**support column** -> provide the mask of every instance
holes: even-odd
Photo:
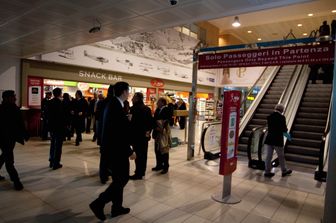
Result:
[[[197,45],[193,52],[193,61],[192,82],[192,91],[190,97],[189,113],[188,136],[187,161],[188,160],[192,160],[194,156],[195,142],[195,136],[196,116],[196,107],[197,101],[196,97],[197,91],[197,81],[198,61],[198,52]]]
[[[326,187],[324,211],[323,223],[331,223],[335,222],[336,216],[335,206],[336,200],[336,111],[336,83],[336,68],[334,64],[333,76],[333,80],[332,101],[332,105],[330,125],[330,142],[328,162],[327,176]],[[335,48],[335,56],[336,54],[336,46]]]

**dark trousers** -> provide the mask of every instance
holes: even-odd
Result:
[[[184,129],[185,128],[186,118],[184,117],[179,117],[179,121],[180,129]]]
[[[86,122],[86,133],[90,133],[91,131],[91,127],[92,117],[90,114],[88,117],[87,115]]]
[[[59,133],[51,132],[51,137],[50,152],[49,161],[51,162],[52,166],[59,165],[60,163],[62,151],[62,147],[64,138],[64,135]]]
[[[128,158],[122,158],[125,160],[115,160],[110,163],[109,163],[111,171],[112,181],[112,182],[109,186],[104,192],[100,194],[97,200],[100,203],[104,204],[108,203],[112,201],[113,205],[112,206],[113,209],[118,209],[122,207],[123,199],[123,192],[124,188],[129,180],[129,162]]]
[[[143,139],[135,140],[137,141],[133,144],[133,148],[136,154],[135,164],[136,166],[135,174],[138,176],[145,176],[146,169],[147,163],[148,145],[148,140],[145,138]]]
[[[78,143],[82,141],[82,130],[79,128],[75,128],[76,134],[76,143]]]
[[[14,166],[14,155],[13,151],[15,146],[15,141],[11,141],[13,142],[6,142],[5,144],[0,146],[2,153],[0,156],[0,169],[2,168],[3,164],[5,164],[7,171],[10,177],[11,181],[15,182],[19,181],[19,177],[17,172]]]
[[[100,155],[99,172],[100,180],[103,182],[107,181],[109,176],[108,167],[107,156],[104,152],[102,148],[100,148]]]
[[[168,170],[169,166],[169,153],[162,154],[159,148],[158,142],[155,142],[155,147],[156,163],[156,167],[164,169],[164,170]]]
[[[96,140],[97,138],[98,126],[98,122],[97,119],[96,121],[94,117],[94,121],[93,132],[94,130],[93,140]]]
[[[48,133],[49,131],[48,126],[48,122],[46,118],[43,118],[41,125],[42,124],[41,136],[43,140],[49,139],[48,138]]]

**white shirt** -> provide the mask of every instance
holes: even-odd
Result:
[[[123,100],[119,97],[117,97],[117,98],[121,104],[122,108],[124,108],[124,104]]]

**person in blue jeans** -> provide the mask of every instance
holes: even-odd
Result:
[[[284,135],[290,137],[287,132],[288,130],[286,124],[286,119],[283,114],[284,110],[284,106],[281,104],[277,104],[274,109],[273,113],[267,117],[268,131],[265,141],[264,148],[266,152],[265,169],[264,177],[272,178],[275,174],[271,172],[272,168],[271,164],[274,150],[275,150],[278,156],[279,161],[282,173],[282,177],[292,174],[292,170],[287,169],[284,155]]]
[[[64,105],[61,98],[62,92],[61,88],[55,88],[53,91],[54,98],[50,100],[48,109],[49,125],[51,136],[50,154],[49,159],[49,163],[50,161],[49,167],[55,170],[63,167],[60,162],[61,158],[62,148],[64,138],[66,130],[66,126]]]

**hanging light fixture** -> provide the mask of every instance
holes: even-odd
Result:
[[[233,27],[238,27],[242,24],[240,24],[238,16],[235,16],[234,20],[232,24]]]

